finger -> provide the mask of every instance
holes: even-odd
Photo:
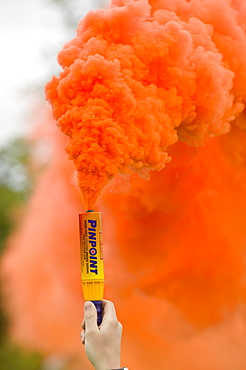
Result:
[[[114,320],[118,321],[114,305],[111,301],[105,300],[103,300],[103,321]]]
[[[84,318],[81,324],[81,328],[85,330],[85,321]]]
[[[97,320],[97,313],[96,308],[92,302],[88,301],[87,300],[84,304],[84,323],[86,331],[86,333],[98,331]]]
[[[85,331],[83,331],[85,330],[81,331],[80,336],[81,334],[81,341],[83,344],[84,346],[85,344]]]

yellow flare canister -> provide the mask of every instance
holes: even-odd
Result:
[[[103,255],[102,232],[101,212],[87,211],[87,212],[79,214],[80,240],[81,273],[82,287],[85,300],[90,300],[95,304],[97,311],[97,319],[98,327],[101,323],[102,319],[102,302],[104,290],[104,272]]]

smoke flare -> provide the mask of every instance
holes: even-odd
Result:
[[[93,208],[97,199],[103,188],[118,172],[123,173],[136,172],[147,178],[149,170],[161,170],[170,160],[167,149],[179,140],[184,141],[189,145],[196,146],[204,144],[209,138],[230,132],[231,124],[244,110],[245,94],[244,84],[246,72],[244,62],[246,46],[245,29],[245,21],[240,12],[246,9],[239,0],[231,3],[226,0],[220,0],[215,3],[210,0],[177,1],[113,0],[110,9],[91,11],[80,21],[75,38],[66,44],[59,54],[58,59],[64,70],[59,77],[53,77],[46,87],[46,98],[52,103],[54,116],[63,132],[71,139],[66,149],[78,172],[78,179],[83,201],[87,209]],[[216,20],[219,11],[221,21]]]

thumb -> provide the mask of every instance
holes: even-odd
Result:
[[[97,322],[97,313],[95,305],[91,302],[90,301],[86,301],[84,304],[84,317],[85,327],[86,333],[99,330],[98,329]]]

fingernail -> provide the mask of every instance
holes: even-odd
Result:
[[[84,304],[84,309],[85,311],[91,309],[92,305],[92,302],[88,301],[87,300]]]

